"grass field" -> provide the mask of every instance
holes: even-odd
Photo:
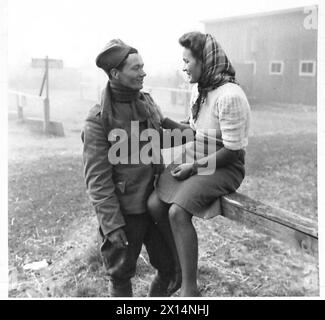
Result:
[[[84,118],[93,102],[80,100],[78,92],[61,92],[52,92],[51,108],[51,119],[63,122],[66,136],[62,138],[46,137],[30,132],[26,125],[16,123],[15,119],[9,121],[9,239],[10,297],[103,297],[107,296],[107,277],[101,263],[95,242],[97,221],[86,194],[82,173],[80,130]],[[195,220],[199,238],[199,284],[203,295],[214,297],[257,296],[318,296],[318,259],[290,249],[284,244],[221,217],[207,221]],[[239,191],[263,202],[292,211],[317,220],[316,109],[310,106],[269,105],[252,105],[252,124],[247,155],[247,175]],[[137,275],[134,279],[134,292],[136,296],[144,297],[154,273],[144,249],[139,260]],[[50,263],[48,267],[38,271],[23,271],[25,263],[47,259]],[[166,108],[163,101],[158,101],[166,112],[181,120],[183,114],[174,108]],[[30,106],[25,113],[42,115]]]

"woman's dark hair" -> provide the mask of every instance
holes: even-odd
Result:
[[[206,39],[206,35],[200,32],[188,32],[190,33],[186,33],[179,38],[179,42],[181,46],[190,50],[191,50],[193,57],[201,61],[203,60],[203,51],[205,44]]]

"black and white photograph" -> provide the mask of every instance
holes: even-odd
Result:
[[[325,154],[320,145],[325,133],[321,128],[322,88],[325,82],[320,79],[322,38],[320,32],[322,6],[316,1],[303,0],[265,1],[167,0],[163,1],[63,0],[1,0],[1,145],[6,149],[1,161],[1,231],[0,280],[1,294],[8,299],[136,299],[192,300],[185,313],[209,315],[208,307],[199,309],[200,299],[321,299],[323,290],[321,238],[323,233],[320,164]],[[131,307],[123,305],[116,315],[135,315]],[[143,315],[150,318],[153,310],[143,308]]]

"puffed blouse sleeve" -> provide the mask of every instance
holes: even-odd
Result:
[[[250,108],[247,99],[238,94],[232,94],[228,93],[219,97],[216,101],[215,109],[216,115],[219,119],[220,128],[222,136],[224,147],[228,149],[233,150],[245,149],[248,143],[248,134],[250,119]]]

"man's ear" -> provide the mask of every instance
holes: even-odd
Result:
[[[112,68],[110,72],[112,78],[116,80],[120,79],[119,78],[119,72],[116,68]]]

